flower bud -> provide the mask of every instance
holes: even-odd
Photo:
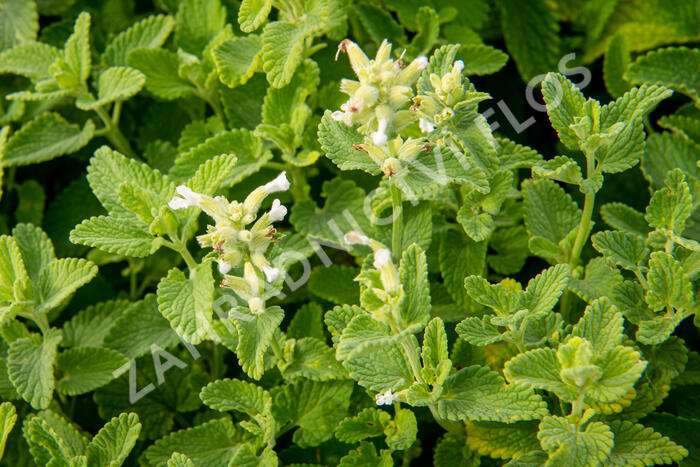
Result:
[[[232,267],[232,266],[229,262],[222,260],[224,259],[219,259],[218,262],[218,269],[220,273],[225,275],[229,272]]]
[[[170,208],[175,210],[182,209],[193,206],[199,206],[202,200],[203,195],[195,192],[183,184],[176,187],[176,191],[181,197],[176,196],[172,198],[168,204]]]
[[[423,70],[427,67],[428,63],[428,59],[424,56],[420,56],[415,59],[406,67],[400,72],[397,78],[397,83],[404,85],[410,85],[414,83],[419,77]]]
[[[351,245],[370,245],[372,240],[368,237],[357,231],[348,231],[344,236],[344,240],[346,244]]]
[[[393,293],[399,290],[398,273],[391,259],[391,251],[385,248],[382,248],[375,251],[373,265],[378,271],[379,269],[381,281],[385,291],[389,293]]]
[[[272,204],[271,209],[268,214],[268,222],[272,223],[277,222],[283,220],[287,213],[287,208],[280,203],[279,199],[275,199]]]
[[[290,184],[286,176],[286,171],[283,171],[273,180],[264,185],[263,188],[266,194],[270,194],[272,193],[286,191],[290,188]]]
[[[387,119],[383,117],[378,120],[378,129],[370,135],[373,143],[377,146],[385,146],[387,142],[388,138],[386,133],[387,123]]]
[[[262,313],[264,310],[264,305],[262,299],[258,297],[253,297],[248,301],[249,309],[250,309],[252,313],[257,314]]]
[[[433,131],[435,127],[432,122],[431,122],[424,118],[420,118],[419,121],[419,126],[420,130],[424,133],[429,133]]]

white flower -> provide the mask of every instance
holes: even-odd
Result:
[[[377,405],[391,405],[397,398],[394,394],[393,396],[391,389],[390,389],[385,392],[386,393],[381,393],[376,395],[375,398]]]
[[[283,220],[287,213],[287,208],[280,203],[279,199],[275,199],[272,204],[272,206],[268,214],[269,218],[269,222],[272,223],[277,222]]]
[[[226,274],[230,271],[231,267],[232,267],[230,263],[219,258],[218,263],[218,269],[221,274]]]
[[[344,240],[346,244],[351,245],[357,245],[355,244],[364,245],[370,245],[371,241],[368,237],[357,231],[349,231],[344,236]]]
[[[387,144],[388,138],[385,132],[387,127],[387,118],[380,118],[378,124],[378,131],[371,133],[371,138],[373,142],[376,146],[383,146]]]
[[[373,264],[376,269],[380,269],[390,264],[391,260],[391,254],[390,250],[384,248],[376,251],[374,255],[374,260]]]
[[[464,64],[462,60],[458,60],[454,62],[452,72],[455,73],[461,73],[464,68]]]
[[[263,267],[263,271],[265,275],[268,282],[273,282],[278,278],[280,274],[280,270],[278,268],[268,267]]]
[[[331,114],[331,118],[336,121],[344,121],[345,117],[345,113],[340,111],[335,111]]]
[[[176,187],[176,191],[181,197],[176,196],[172,198],[168,204],[170,208],[175,210],[179,209],[183,209],[192,206],[199,206],[202,199],[202,195],[193,191],[185,185],[180,185]]]
[[[429,133],[434,130],[435,127],[434,127],[433,123],[432,123],[426,119],[420,117],[419,122],[419,126],[420,130],[424,133]]]
[[[286,191],[290,188],[290,184],[286,176],[286,171],[283,171],[273,180],[264,185],[263,189],[266,194],[270,194],[276,192]]]
[[[422,70],[426,68],[428,64],[428,58],[424,56],[420,56],[415,59],[414,59],[412,63],[415,63],[419,70]]]

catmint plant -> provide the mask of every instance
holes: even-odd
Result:
[[[561,2],[500,0],[397,2],[318,0],[157,0],[153,2],[0,0],[0,465],[204,467],[265,466],[605,466],[700,465],[700,318],[700,128],[697,39],[700,10],[685,2],[650,0]]]

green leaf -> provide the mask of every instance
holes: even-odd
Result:
[[[270,12],[272,5],[272,0],[243,0],[239,9],[238,16],[238,20],[241,30],[246,33],[252,32],[265,22]]]
[[[603,73],[604,75],[605,85],[608,92],[612,97],[619,97],[629,90],[631,85],[623,76],[631,60],[626,38],[622,35],[615,35],[608,44],[605,56]]]
[[[0,11],[0,50],[4,50],[19,44],[35,39],[39,28],[38,17],[35,0],[5,0]]]
[[[520,456],[540,448],[537,438],[538,422],[499,423],[493,422],[467,422],[467,434],[466,445],[479,454],[507,460]]]
[[[166,277],[159,282],[157,293],[159,310],[170,323],[172,327],[182,339],[193,344],[198,344],[208,337],[208,331],[211,325],[212,315],[212,303],[214,292],[212,272],[210,262],[204,262],[192,270],[188,279],[182,271],[176,268],[171,269]]]
[[[77,347],[60,352],[56,361],[57,369],[62,373],[56,385],[58,391],[66,395],[72,396],[89,392],[109,382],[114,376],[118,369],[128,363],[127,359],[117,351],[96,347]]]
[[[309,337],[297,340],[290,352],[285,349],[285,357],[287,360],[281,369],[283,377],[287,380],[294,380],[300,378],[304,378],[316,381],[323,381],[346,378],[347,374],[338,360],[336,360],[335,352],[322,341],[312,337]]]
[[[545,103],[547,107],[547,112],[552,126],[557,132],[560,140],[568,149],[578,149],[579,145],[579,138],[570,126],[577,123],[576,117],[580,117],[585,114],[584,105],[586,101],[585,97],[568,78],[558,73],[548,73],[542,83],[542,92]]]
[[[20,396],[36,409],[47,408],[51,401],[55,382],[53,368],[58,346],[62,338],[60,330],[49,329],[43,339],[37,334],[19,339],[13,342],[9,349],[7,365],[9,377]]]
[[[681,444],[689,451],[689,456],[678,464],[682,467],[691,467],[696,464],[700,458],[700,445],[698,442],[696,434],[700,426],[700,421],[664,413],[654,413],[645,418],[644,423],[652,427],[657,431],[664,434],[676,443]]]
[[[137,219],[108,216],[100,216],[87,219],[76,226],[74,230],[69,233],[71,242],[97,248],[112,253],[135,257],[146,257],[155,252],[162,245],[148,231],[148,225]]]
[[[104,346],[120,353],[131,359],[152,352],[151,346],[152,344],[164,349],[172,348],[180,342],[178,335],[171,327],[169,323],[158,310],[158,303],[154,294],[149,294],[142,300],[135,303],[124,310],[105,335],[104,340]],[[106,326],[108,320],[102,319]]]
[[[170,176],[177,180],[184,181],[194,177],[198,170],[205,170],[200,166],[216,156],[234,154],[237,160],[235,169],[228,172],[220,186],[232,186],[239,182],[246,177],[260,170],[263,165],[273,156],[268,152],[262,153],[262,140],[247,130],[239,129],[218,133],[202,143],[179,155],[169,173]],[[217,177],[223,175],[218,173]]]
[[[25,268],[22,258],[21,252],[15,239],[11,237],[2,235],[0,239],[0,300],[12,302],[15,300],[15,284],[20,286],[29,281],[29,277]],[[5,318],[1,314],[0,318]]]
[[[53,245],[50,239],[46,233],[38,227],[31,224],[22,223],[17,225],[13,228],[12,235],[22,256],[22,261],[30,278],[34,283],[38,282],[41,271],[46,267],[55,259],[55,255]]]
[[[664,187],[668,172],[675,169],[680,169],[687,175],[697,180],[700,179],[700,169],[697,165],[697,154],[700,150],[700,146],[681,134],[667,132],[651,134],[648,138],[644,157],[642,161],[642,169],[651,183],[651,187],[655,190]]]
[[[231,88],[244,84],[251,78],[261,65],[262,40],[259,35],[252,34],[244,37],[235,37],[224,41],[219,44],[213,49],[212,53],[219,75],[220,81]]]
[[[135,23],[128,28],[117,35],[108,43],[102,56],[102,62],[107,66],[126,66],[129,53],[134,50],[139,49],[156,49],[163,45],[163,44],[171,32],[175,24],[172,17],[163,15],[151,15]]]
[[[66,347],[101,347],[104,343],[105,338],[112,328],[113,325],[129,308],[132,304],[126,300],[111,300],[92,305],[74,315],[70,320],[63,325],[63,337],[62,345]]]
[[[182,454],[175,452],[168,460],[167,467],[196,467],[190,458]]]
[[[186,0],[181,2],[177,11],[175,33],[178,47],[189,53],[200,56],[211,40],[226,27],[226,9],[219,0]]]
[[[593,235],[591,239],[593,247],[615,264],[630,270],[638,270],[644,260],[649,252],[644,240],[640,236],[630,233],[618,231],[604,231]]]
[[[391,416],[387,412],[374,408],[366,408],[353,417],[349,417],[340,422],[335,431],[335,435],[338,440],[347,443],[356,443],[365,439],[383,435],[385,426],[390,422]]]
[[[426,327],[423,337],[423,343],[421,357],[424,369],[429,373],[434,373],[445,361],[449,361],[448,345],[447,336],[445,331],[444,324],[441,319],[436,317],[431,320]]]
[[[580,167],[576,161],[566,156],[557,156],[552,159],[542,162],[538,165],[532,165],[532,171],[533,177],[543,177],[571,184],[580,185],[583,181]]]
[[[677,260],[670,255],[664,252],[655,252],[651,254],[649,265],[649,272],[647,273],[648,289],[645,300],[652,310],[657,311],[667,308],[682,310],[692,305],[693,297],[693,293],[690,282],[681,265]]]
[[[353,181],[338,178],[324,182],[322,197],[326,198],[323,208],[317,208],[315,201],[303,200],[295,203],[292,209],[290,220],[298,232],[317,238],[342,244],[342,238],[345,232],[358,229],[370,235],[373,229],[365,214],[364,207],[366,195],[364,191],[356,185]]]
[[[464,205],[460,208],[457,214],[457,220],[462,226],[471,239],[477,242],[486,240],[491,234],[494,228],[494,222],[493,217],[489,214],[484,212],[476,214],[472,207]]]
[[[386,441],[387,445],[392,449],[397,450],[404,450],[410,448],[416,441],[416,437],[418,429],[416,418],[412,410],[406,409],[400,409],[396,411],[394,419],[385,427]]]
[[[362,144],[364,140],[363,136],[352,128],[341,122],[335,121],[331,116],[331,112],[326,110],[318,128],[318,137],[321,147],[328,158],[341,170],[362,170],[373,175],[378,174],[380,170],[379,166],[364,152],[353,147],[356,145]]]
[[[61,416],[49,410],[43,410],[25,421],[23,429],[25,435],[25,439],[29,445],[31,454],[39,465],[48,465],[52,457],[65,461],[67,465],[68,459],[83,454],[88,444],[88,439],[79,431],[77,427]]]
[[[391,450],[387,449],[381,450],[378,455],[376,448],[373,443],[367,442],[362,442],[358,448],[351,451],[340,459],[339,467],[360,467],[370,465],[380,467],[391,467],[394,463],[391,454]]]
[[[239,359],[239,363],[245,372],[254,379],[260,379],[264,372],[265,368],[264,356],[266,351],[271,344],[274,334],[284,317],[284,312],[279,306],[270,307],[258,314],[253,313],[246,307],[236,307],[233,317],[239,337],[236,353]]]
[[[52,76],[62,89],[69,89],[84,86],[87,79],[90,75],[92,60],[90,45],[90,27],[91,19],[90,14],[86,12],[82,12],[76,19],[73,32],[68,38],[64,46],[64,54],[51,65],[50,72]]]
[[[48,44],[32,41],[23,44],[14,46],[0,54],[0,73],[10,73],[36,79],[47,78],[49,75],[49,66],[59,58],[61,54],[60,50]]]
[[[501,10],[501,22],[508,51],[513,56],[521,76],[526,82],[538,74],[547,72],[556,68],[557,62],[561,56],[561,37],[559,33],[559,27],[553,11],[544,0],[538,0],[524,4],[515,0],[497,0],[497,4]]]
[[[47,112],[41,114],[17,131],[8,139],[3,164],[7,166],[32,164],[46,161],[65,154],[73,153],[84,147],[93,138],[95,126],[92,120],[87,120],[82,130],[78,125],[71,124],[56,112]]]
[[[438,403],[437,410],[441,417],[456,421],[464,420],[475,421],[498,421],[510,423],[522,420],[533,420],[547,414],[546,403],[534,392],[523,385],[506,385],[501,376],[497,373],[484,367],[472,366],[463,369],[447,378],[443,386],[443,391]]]
[[[229,458],[233,455],[244,440],[244,435],[242,430],[233,425],[230,419],[224,418],[213,420],[194,427],[173,432],[157,441],[145,451],[145,457],[153,467],[166,467],[169,458],[175,452],[183,454],[190,458],[195,465],[205,465],[211,467],[227,467]]]
[[[87,467],[96,467],[107,466],[114,467],[122,465],[138,438],[141,428],[138,416],[133,413],[124,413],[117,417],[113,418],[100,430],[87,447]]]
[[[39,294],[38,298],[40,302],[36,309],[36,313],[45,313],[54,308],[60,305],[74,293],[79,288],[93,279],[97,273],[98,269],[94,263],[83,259],[73,258],[55,259],[45,268],[40,272],[39,277],[38,290]]]
[[[658,229],[665,229],[679,235],[685,230],[687,222],[693,212],[693,198],[683,172],[679,169],[675,169],[667,174],[665,180],[666,187],[658,190],[652,195],[645,217],[651,227]]]
[[[523,303],[531,313],[547,312],[551,310],[558,301],[561,294],[565,291],[570,278],[571,270],[569,266],[564,264],[560,264],[549,268],[539,274],[529,281],[523,297]]]
[[[262,37],[263,41],[262,55],[263,61],[263,69],[267,75],[268,82],[275,88],[280,88],[290,82],[296,69],[302,63],[305,34],[303,26],[285,21],[277,21],[267,24],[264,29]]]
[[[289,423],[300,428],[294,432],[293,441],[302,448],[306,447],[317,446],[331,437],[337,425],[345,416],[350,401],[353,385],[350,381],[325,382],[300,381],[287,385],[274,388],[271,392],[274,401],[272,411],[275,418],[282,426]]]
[[[201,390],[200,397],[204,404],[215,410],[222,411],[236,411],[244,413],[252,417],[263,412],[271,405],[272,401],[270,394],[261,387],[250,382],[234,379],[222,379],[210,383]]]
[[[545,465],[549,467],[560,466],[600,465],[605,463],[614,445],[614,435],[608,426],[601,422],[591,422],[581,431],[575,430],[566,418],[555,416],[545,416],[540,424],[538,435],[542,448],[550,452],[549,459]]]
[[[432,8],[425,6],[419,8],[416,14],[417,33],[413,37],[409,46],[408,51],[410,55],[415,57],[421,55],[426,54],[431,51],[439,35],[440,28],[439,23],[439,17],[436,11]]]
[[[181,77],[178,73],[180,62],[179,58],[175,53],[162,49],[138,49],[129,53],[127,62],[129,66],[137,69],[146,76],[146,89],[157,97],[167,100],[174,100],[195,93],[195,89],[188,80]]]
[[[354,355],[360,354],[369,350],[376,350],[376,346],[393,342],[397,340],[396,336],[392,334],[390,327],[386,324],[375,319],[368,314],[361,314],[353,318],[344,329],[336,348],[336,355],[339,360],[346,360]]]
[[[475,242],[465,236],[453,231],[448,231],[442,241],[439,254],[440,267],[445,287],[454,301],[460,306],[469,310],[475,311],[479,308],[468,295],[464,285],[464,278],[471,275],[482,275],[485,269],[485,260],[487,248],[487,242]]]
[[[658,464],[669,464],[680,461],[688,454],[687,450],[651,429],[643,426],[626,421],[614,421],[611,425],[615,443],[607,463],[612,466],[624,466],[641,467]]]
[[[295,313],[286,330],[287,336],[291,338],[300,339],[304,337],[313,337],[320,340],[325,341],[326,335],[323,324],[323,310],[319,304],[313,302],[309,302],[301,306]]]
[[[91,95],[83,96],[76,100],[76,106],[83,110],[93,110],[104,105],[125,100],[138,93],[144,86],[146,79],[143,73],[133,68],[121,66],[119,67],[111,67],[102,72],[98,79],[98,96],[96,101]]]
[[[388,10],[369,4],[355,4],[351,7],[371,40],[378,46],[386,39],[391,43],[396,45],[406,43],[406,37],[403,26],[399,25]]]
[[[484,346],[501,341],[506,337],[499,331],[498,327],[492,324],[486,319],[481,319],[477,317],[468,317],[459,323],[455,329],[459,336],[471,344],[478,346]]]
[[[147,165],[128,158],[106,146],[102,146],[97,150],[88,167],[88,180],[95,195],[112,216],[132,219],[143,225],[130,210],[123,205],[120,195],[120,186],[125,183],[129,183],[149,193],[150,196],[160,200],[165,206],[175,193],[175,185],[158,171],[151,168]]]
[[[353,268],[345,266],[335,265],[317,267],[312,270],[308,283],[309,291],[313,294],[332,303],[340,305],[345,304],[358,304],[358,298],[360,293],[360,289],[358,283],[353,281],[360,272],[359,268]],[[338,288],[338,284],[344,285]]]
[[[462,73],[468,76],[475,75],[480,76],[495,73],[503,68],[506,64],[508,60],[508,55],[500,50],[485,44],[468,44],[459,48],[458,57],[465,63],[465,67]]]
[[[581,211],[566,192],[552,180],[541,179],[532,182],[528,181],[523,182],[522,189],[524,201],[524,215],[525,225],[530,237],[530,250],[535,254],[544,258],[552,263],[558,263],[567,262],[568,248],[562,248],[562,242],[574,228],[577,228],[581,215]]]
[[[577,395],[576,391],[567,385],[562,379],[560,375],[562,368],[557,356],[557,352],[553,349],[544,348],[532,350],[517,355],[506,363],[504,369],[504,374],[507,380],[513,382],[522,383],[534,388],[544,389],[555,393],[559,397],[564,400],[573,400]]]
[[[359,385],[376,392],[384,392],[389,389],[395,390],[407,388],[414,382],[414,376],[402,348],[396,344],[386,344],[373,347],[371,352],[361,352],[342,363],[350,375]]]
[[[679,91],[689,96],[696,102],[700,101],[700,82],[693,72],[700,64],[700,51],[683,47],[670,47],[652,51],[640,57],[630,65],[625,74],[625,78],[634,83],[648,83],[662,85]]]
[[[646,238],[649,231],[649,227],[644,217],[644,214],[622,203],[616,202],[604,204],[601,208],[601,215],[605,222],[616,230],[634,234]]]
[[[622,315],[607,297],[594,300],[586,309],[583,316],[571,331],[571,335],[581,337],[590,342],[597,353],[603,354],[622,344],[624,327],[624,319]]]
[[[415,330],[417,332],[422,329],[430,318],[431,307],[430,302],[430,292],[428,278],[427,263],[425,252],[414,243],[407,250],[403,252],[399,269],[400,276],[400,280],[404,293],[404,297],[400,305],[400,313],[403,324],[406,328]]]
[[[3,402],[0,406],[0,459],[2,459],[5,449],[7,439],[14,426],[17,419],[17,415],[15,407],[9,402]]]
[[[212,195],[221,188],[234,169],[237,164],[237,156],[230,154],[222,154],[206,161],[199,168],[192,178],[187,182],[187,186],[195,192],[210,195]]]

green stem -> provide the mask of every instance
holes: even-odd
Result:
[[[197,265],[197,263],[192,256],[186,247],[185,243],[178,240],[179,241],[174,241],[164,240],[163,245],[179,253],[185,262],[189,270],[192,271]]]
[[[595,201],[595,194],[591,193],[587,193],[585,196],[583,213],[579,224],[576,238],[571,253],[569,260],[569,264],[573,267],[577,266],[580,259],[580,255],[583,248],[588,239],[588,235],[590,231],[592,215]]]
[[[274,354],[279,361],[280,362],[285,362],[284,353],[282,349],[277,341],[277,339],[273,337],[273,338],[271,342],[271,347],[273,351]]]
[[[397,261],[401,258],[403,226],[402,205],[402,194],[399,188],[394,184],[391,185],[392,207],[392,254]]]
[[[295,201],[305,200],[309,199],[308,185],[306,179],[306,177],[301,168],[288,163],[284,169],[289,173],[291,180],[290,187],[290,191]]]
[[[573,401],[572,406],[572,415],[577,418],[580,418],[583,412],[583,401],[584,397],[586,391],[582,390],[576,400]]]
[[[121,132],[118,127],[118,126],[105,110],[101,106],[94,109],[105,125],[106,129],[104,135],[116,148],[119,151],[128,157],[133,159],[140,160],[137,154],[132,149],[128,141]]]
[[[137,297],[137,275],[135,271],[135,261],[129,257],[128,261],[130,273],[130,300],[135,301]]]

